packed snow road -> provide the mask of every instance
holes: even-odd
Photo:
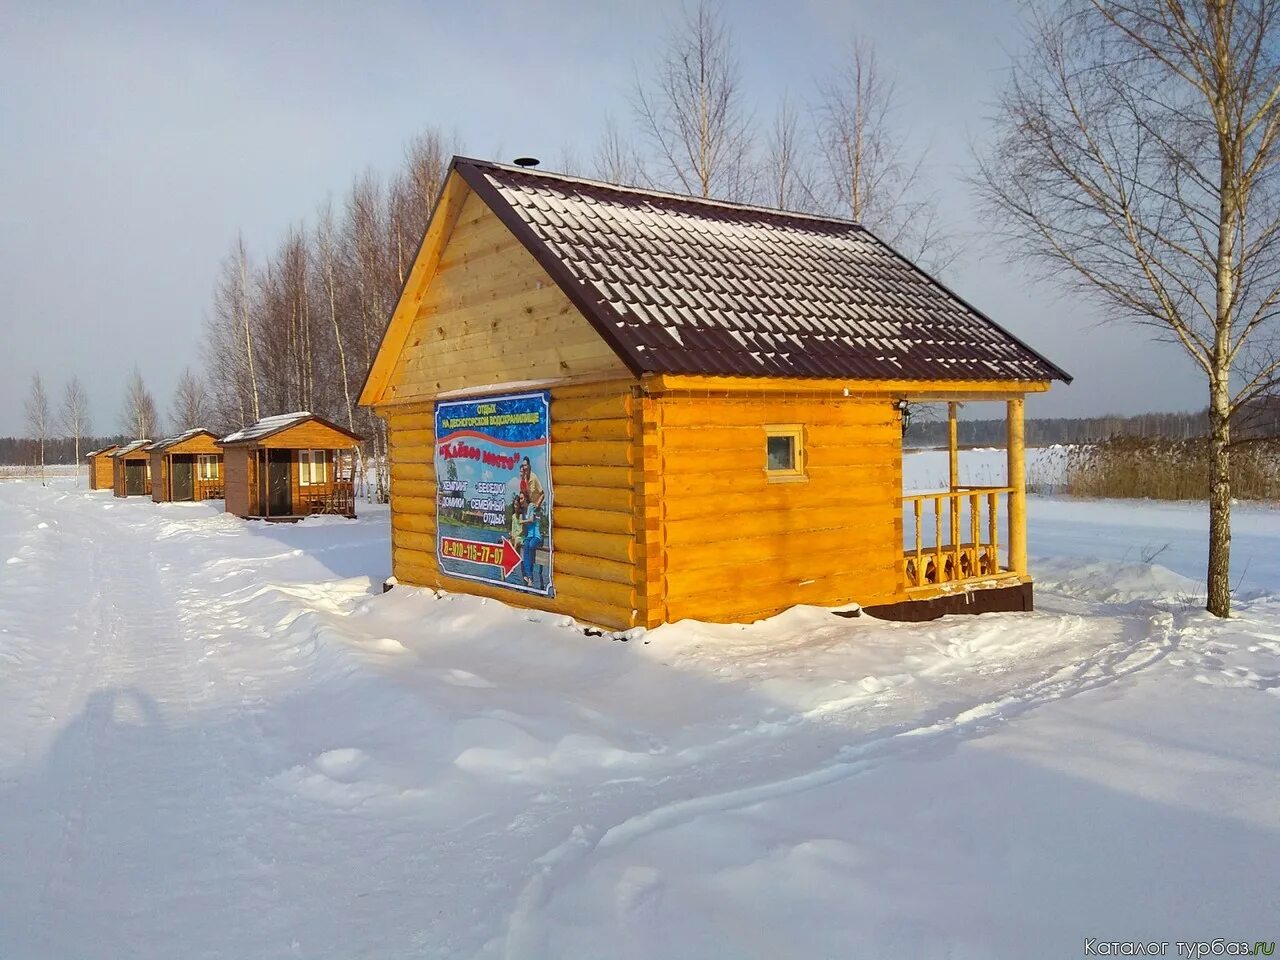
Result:
[[[275,527],[245,523],[205,505],[158,505],[56,486],[0,482],[0,958],[199,957],[1077,957],[1085,939],[1273,939],[1280,839],[1280,584],[1249,598],[1237,622],[1212,623],[1187,602],[1196,585],[1157,566],[1041,560],[1040,612],[900,626],[800,609],[753,627],[678,624],[625,640],[585,636],[562,619],[424,591],[375,589],[386,570],[386,516]]]

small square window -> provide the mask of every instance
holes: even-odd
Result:
[[[765,473],[769,482],[806,480],[804,466],[803,430],[800,425],[766,425]]]
[[[767,443],[768,470],[772,472],[781,471],[793,471],[795,467],[795,445],[794,436],[768,436]]]

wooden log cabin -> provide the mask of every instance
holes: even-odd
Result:
[[[152,442],[148,439],[141,439],[122,446],[111,455],[113,460],[113,485],[115,496],[119,497],[138,496],[150,496],[152,489],[152,479],[150,469],[150,457],[146,448]]]
[[[1023,452],[1023,399],[1070,377],[855,222],[635,189],[456,157],[360,398],[389,424],[393,582],[486,595],[612,628],[655,625],[684,618],[746,623],[798,604],[861,605],[875,615],[925,620],[949,612],[1030,609]],[[950,486],[924,496],[903,494],[903,412],[919,402],[958,402],[1001,400],[1008,414],[1008,480],[990,488],[961,483],[952,426]],[[496,445],[531,442],[499,436],[505,397],[546,396],[549,470],[535,487],[544,509],[530,511],[525,461],[503,460],[500,445],[482,451],[494,480],[482,482],[456,470],[478,423]],[[532,580],[517,542],[531,519],[537,531]],[[510,573],[519,553],[523,577]]]
[[[223,456],[215,434],[205,429],[198,428],[152,443],[146,448],[149,454],[152,483],[153,502],[198,501],[223,498],[222,465]]]
[[[89,488],[95,490],[114,489],[114,461],[111,455],[120,448],[118,444],[112,444],[86,454],[89,470]]]
[[[327,514],[356,518],[354,480],[357,449],[362,437],[306,411],[267,417],[216,442],[223,453],[223,473],[226,511],[245,518],[292,522],[310,515]]]

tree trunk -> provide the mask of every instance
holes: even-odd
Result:
[[[1216,616],[1227,617],[1231,611],[1231,595],[1229,573],[1230,560],[1231,518],[1229,388],[1225,373],[1211,381],[1209,410],[1211,457],[1210,455],[1209,542],[1207,582],[1207,611]]]

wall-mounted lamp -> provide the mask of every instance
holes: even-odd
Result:
[[[911,418],[911,410],[909,402],[904,398],[896,401],[894,405],[901,417],[902,429],[902,434],[905,436],[909,430]]]

